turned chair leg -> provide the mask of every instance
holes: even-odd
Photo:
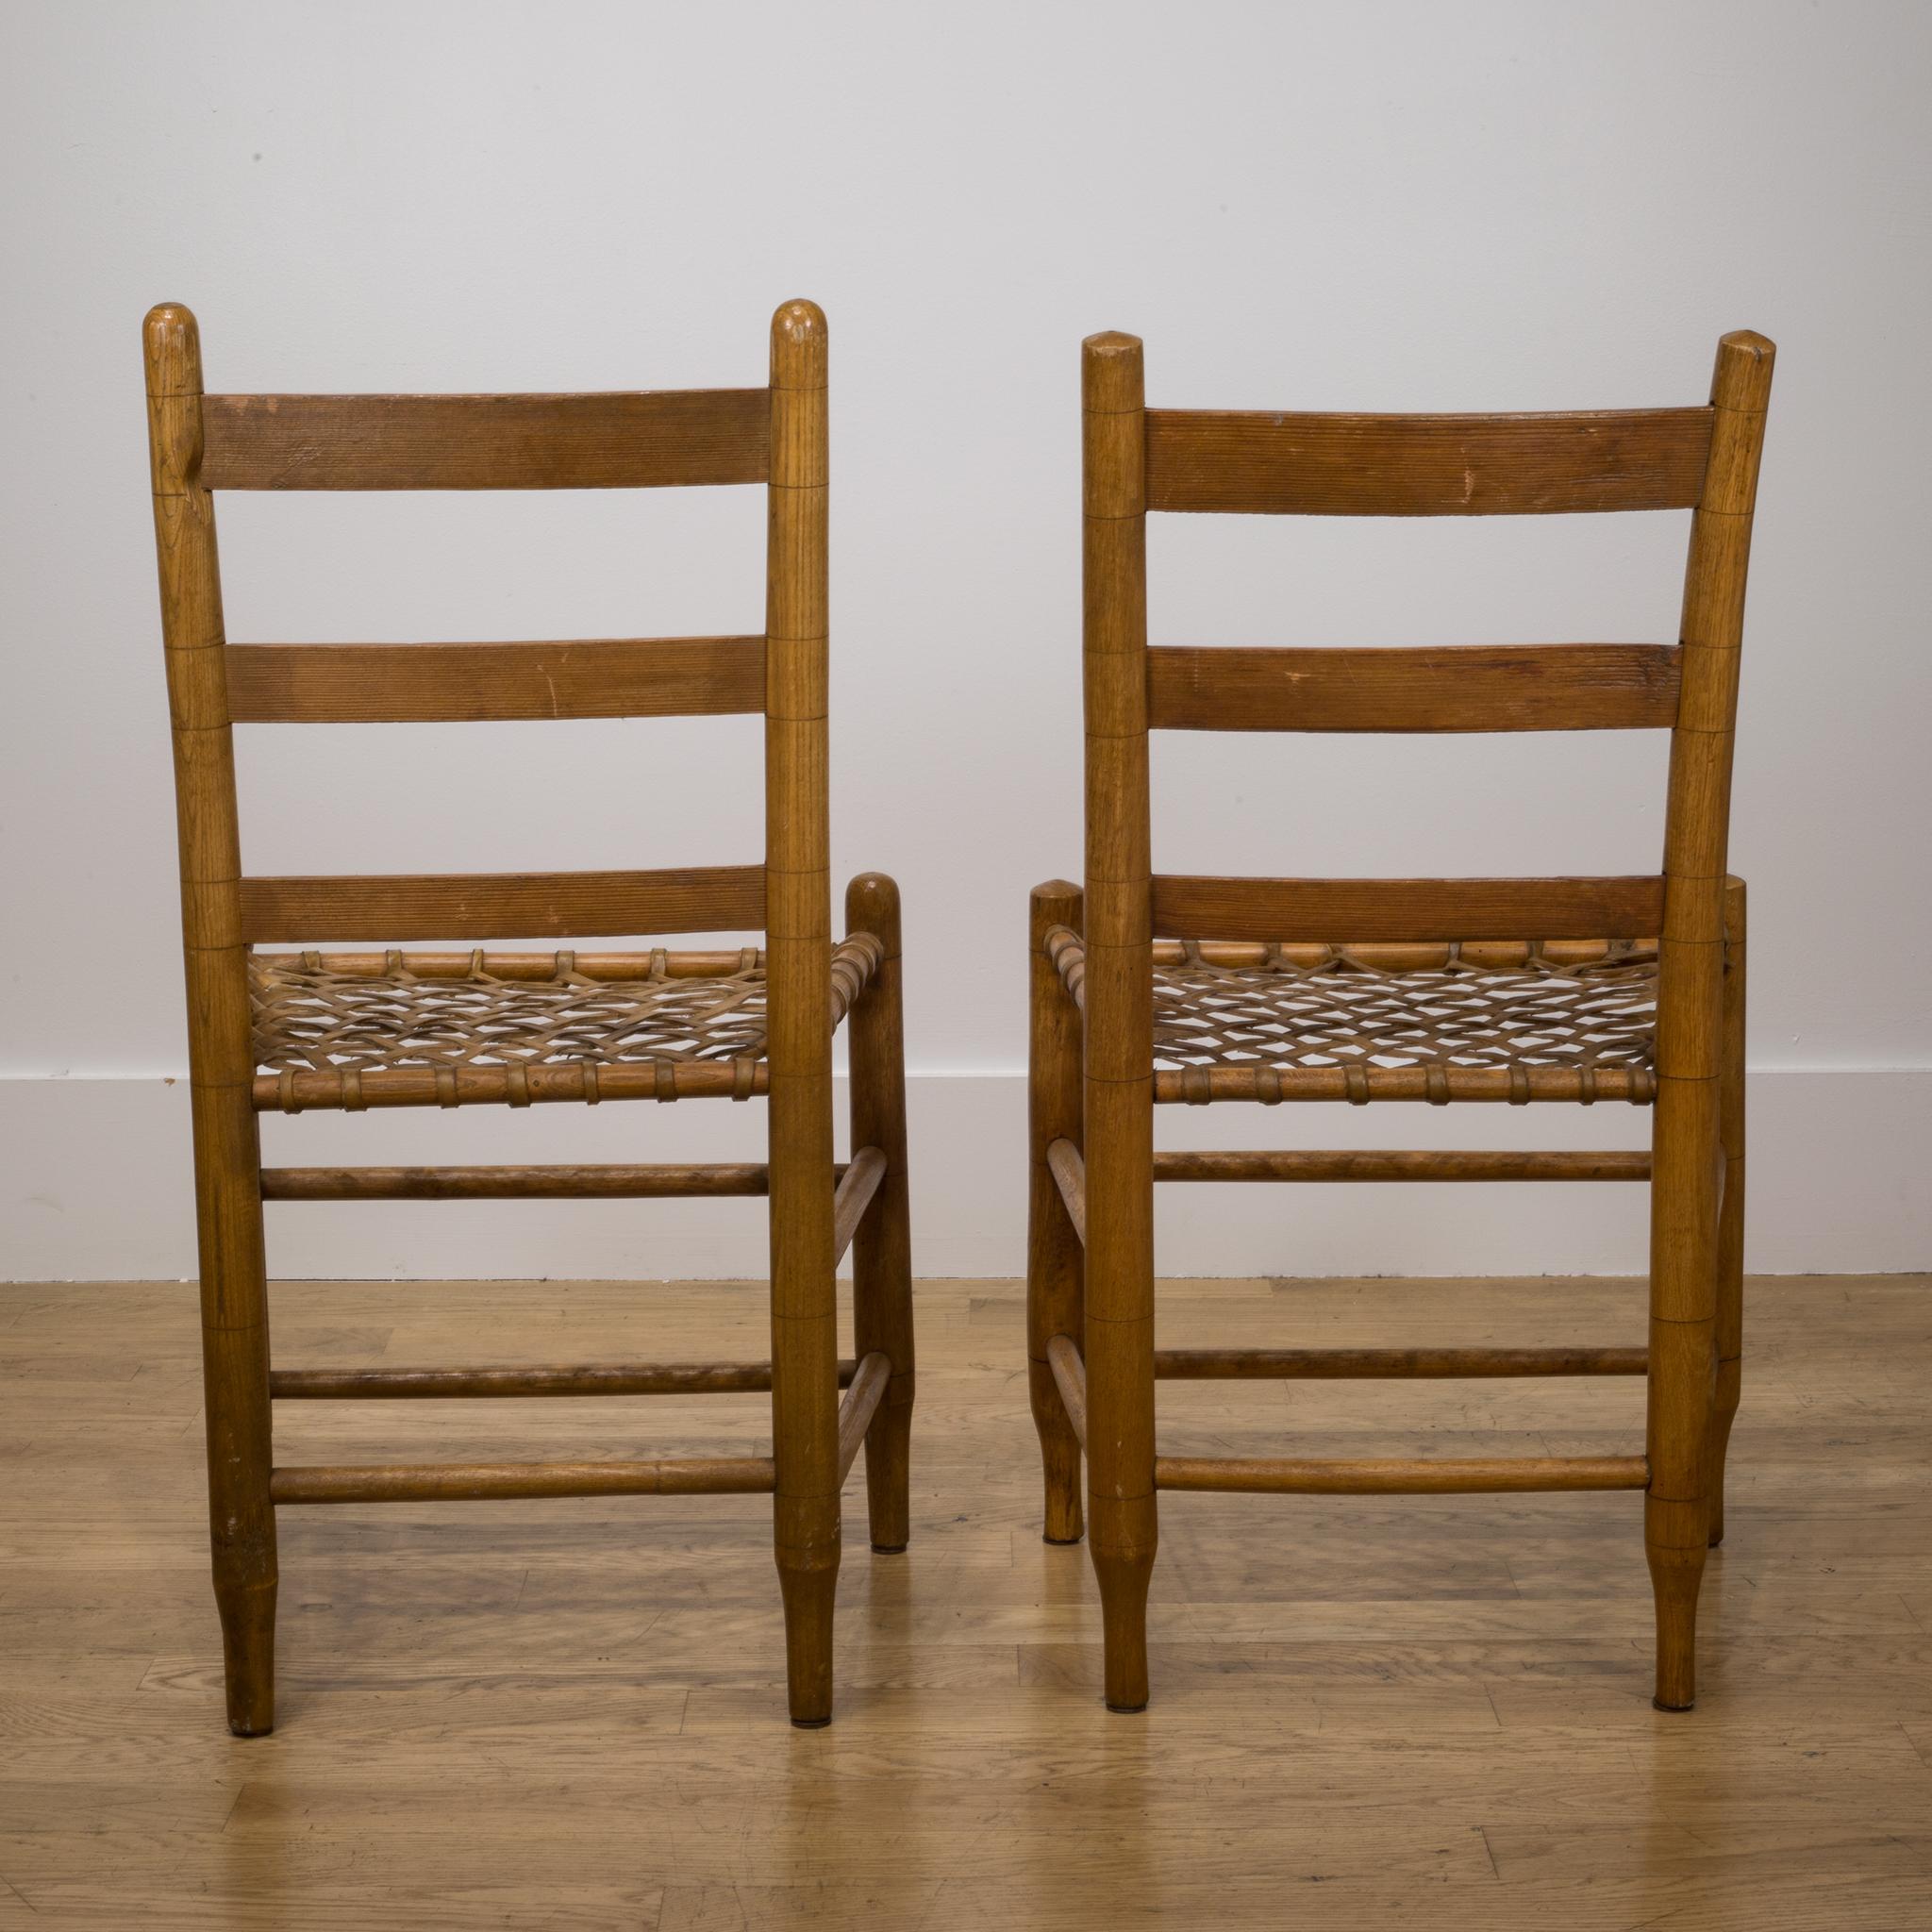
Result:
[[[1083,1534],[1082,1454],[1048,1360],[1048,1343],[1064,1334],[1084,1351],[1085,1254],[1048,1161],[1048,1149],[1057,1139],[1082,1144],[1081,1020],[1046,949],[1046,935],[1058,925],[1080,930],[1082,895],[1078,888],[1058,881],[1037,888],[1031,896],[1030,1023],[1028,1065],[1030,1167],[1027,1244],[1028,1391],[1041,1453],[1044,1486],[1044,1541],[1058,1544],[1078,1543]]]
[[[1657,1674],[1654,1701],[1660,1710],[1689,1710],[1695,1703],[1695,1617],[1708,1539],[1708,1483],[1715,1375],[1716,1227],[1719,1191],[1718,1080],[1662,1076],[1658,1081],[1653,1172],[1647,1439],[1650,1481],[1645,1502],[1645,1543],[1656,1600]]]
[[[227,1723],[237,1736],[265,1735],[275,1724],[275,1627],[278,1578],[275,1519],[270,1491],[272,1459],[267,1306],[257,1124],[244,1090],[200,1088],[193,1094],[200,1204],[200,1261],[205,1402],[213,1582],[224,1643]]]
[[[1102,1602],[1105,1654],[1105,1702],[1114,1711],[1143,1709],[1149,1697],[1146,1625],[1147,1596],[1158,1542],[1158,1514],[1154,1490],[1153,1217],[1151,1081],[1090,1081],[1087,1086],[1089,1289],[1087,1323],[1089,1542]]]
[[[866,874],[850,881],[846,902],[847,932],[870,932],[881,941],[885,953],[873,979],[849,1016],[851,1147],[876,1147],[886,1158],[887,1167],[853,1241],[855,1355],[884,1353],[891,1363],[891,1377],[866,1433],[864,1451],[871,1545],[876,1553],[903,1552],[909,1540],[909,1448],[915,1388],[912,1287],[903,1030],[900,900],[896,883],[882,874]]]
[[[773,1078],[773,1143],[770,1166],[775,1556],[784,1605],[790,1715],[794,1725],[816,1727],[831,1719],[834,1599],[841,1557],[837,1339],[831,1227],[832,1158],[829,1106],[798,1106]]]
[[[1724,1534],[1724,1493],[1728,1443],[1741,1395],[1745,1186],[1745,888],[1742,880],[1729,879],[1724,901],[1725,963],[1723,1001],[1723,1067],[1720,1106],[1721,1137],[1724,1154],[1724,1188],[1717,1235],[1716,1339],[1717,1374],[1708,1475],[1709,1546],[1719,1545]]]

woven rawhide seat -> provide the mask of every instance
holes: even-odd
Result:
[[[1199,1104],[1214,1100],[1370,1099],[1531,1101],[1653,1101],[1657,952],[1651,941],[1507,942],[1355,946],[1162,941],[1154,945],[1154,1099]],[[1085,954],[1079,937],[1062,926],[1047,943],[1071,995],[1081,1004]]]
[[[538,1102],[726,1095],[742,1100],[767,1091],[765,965],[761,951],[509,954],[506,953],[258,954],[250,959],[257,1108],[286,1109],[491,1103],[524,1107]],[[877,969],[883,949],[873,934],[858,933],[832,948],[832,1026],[837,1027]]]

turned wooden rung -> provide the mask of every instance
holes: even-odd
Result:
[[[1647,1372],[1647,1349],[1625,1347],[1310,1349],[1307,1350],[1218,1349],[1155,1351],[1154,1361],[1158,1380],[1438,1378],[1596,1375],[1641,1375]]]
[[[1646,1181],[1651,1174],[1649,1151],[1579,1152],[1493,1152],[1482,1150],[1352,1151],[1241,1151],[1157,1153],[1153,1161],[1156,1181],[1200,1182],[1537,1181]]]
[[[1051,1338],[1047,1345],[1047,1357],[1070,1424],[1083,1452],[1087,1442],[1086,1379],[1084,1360],[1070,1337],[1059,1335]]]
[[[270,1481],[270,1500],[275,1504],[337,1504],[659,1494],[771,1493],[775,1487],[774,1463],[768,1457],[668,1460],[366,1466],[302,1466],[274,1469]]]
[[[1186,1457],[1156,1457],[1156,1490],[1229,1492],[1345,1494],[1402,1494],[1642,1490],[1649,1484],[1649,1464],[1644,1457],[1621,1457],[1326,1460]]]
[[[764,1196],[769,1192],[767,1166],[761,1163],[391,1167],[308,1167],[263,1168],[260,1172],[262,1199],[277,1201],[442,1200]],[[842,1178],[843,1165],[834,1170]]]
[[[334,1400],[684,1394],[770,1391],[773,1369],[769,1360],[744,1363],[600,1365],[480,1369],[426,1369],[272,1370],[269,1379],[271,1398],[286,1400],[327,1399]],[[857,1364],[849,1358],[838,1362],[840,1387],[852,1383]]]
[[[841,1485],[851,1469],[892,1375],[890,1357],[881,1351],[873,1351],[858,1360],[838,1417],[839,1478]]]
[[[1072,1141],[1062,1138],[1050,1142],[1047,1152],[1047,1162],[1058,1189],[1072,1225],[1084,1245],[1086,1239],[1086,1184],[1083,1154]]]

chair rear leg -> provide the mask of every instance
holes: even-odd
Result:
[[[1727,882],[1724,911],[1726,943],[1723,1016],[1724,1067],[1721,1085],[1720,1127],[1724,1157],[1724,1190],[1717,1234],[1716,1341],[1717,1375],[1708,1476],[1709,1546],[1719,1545],[1724,1534],[1724,1489],[1729,1438],[1741,1397],[1745,1188],[1745,886],[1734,877]]]
[[[914,1393],[914,1341],[903,1032],[900,904],[897,885],[887,875],[867,873],[850,882],[846,901],[846,930],[871,932],[882,941],[885,958],[848,1018],[852,1152],[874,1146],[886,1157],[887,1169],[853,1239],[855,1351],[859,1359],[875,1351],[885,1353],[891,1364],[891,1379],[868,1428],[864,1450],[871,1545],[876,1553],[903,1552],[909,1541],[909,1450]]]
[[[790,1712],[794,1724],[814,1727],[831,1719],[833,1606],[841,1551],[841,1515],[837,1433],[839,1395],[832,1221],[833,1170],[828,1052],[824,1069],[788,1075],[773,1066],[770,1090],[770,1191],[775,1554],[784,1603]]]
[[[1708,1478],[1715,1376],[1714,1324],[1720,1154],[1717,1079],[1659,1077],[1655,1128],[1652,1208],[1650,1354],[1647,1385],[1647,1451],[1651,1475],[1645,1501],[1645,1541],[1656,1602],[1657,1636],[1656,1706],[1660,1709],[1687,1710],[1695,1704],[1695,1617],[1708,1539]]]
[[[1089,1081],[1087,1089],[1089,1288],[1086,1342],[1088,1414],[1089,1542],[1102,1601],[1105,1654],[1105,1702],[1114,1711],[1139,1711],[1149,1699],[1145,1606],[1158,1538],[1154,1483],[1154,1421],[1151,1081]]]
[[[206,1087],[194,1091],[205,1403],[213,1583],[223,1633],[227,1725],[238,1736],[266,1735],[275,1724],[275,1627],[278,1576],[275,1513],[269,1491],[272,1461],[266,1291],[257,1122],[243,1090]]]
[[[1082,895],[1078,888],[1058,881],[1037,888],[1031,896],[1030,1024],[1028,1071],[1030,1169],[1027,1246],[1028,1370],[1031,1407],[1041,1445],[1044,1482],[1044,1540],[1050,1543],[1078,1543],[1084,1532],[1081,1451],[1050,1367],[1046,1346],[1063,1333],[1084,1351],[1085,1254],[1048,1163],[1047,1149],[1059,1138],[1081,1145],[1082,1075],[1080,1018],[1046,949],[1046,935],[1058,925],[1080,930]]]

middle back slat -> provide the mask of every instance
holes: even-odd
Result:
[[[453,722],[746,714],[764,710],[766,648],[762,637],[397,644],[231,644],[225,650],[229,716],[234,723]]]
[[[1405,415],[1147,409],[1145,416],[1146,508],[1158,511],[1391,516],[1524,514],[1694,508],[1702,488],[1714,416],[1707,407],[1557,413]]]
[[[1426,647],[1151,647],[1148,656],[1148,724],[1154,728],[1196,730],[1418,733],[1667,727],[1676,723],[1681,648],[1632,642]]]

